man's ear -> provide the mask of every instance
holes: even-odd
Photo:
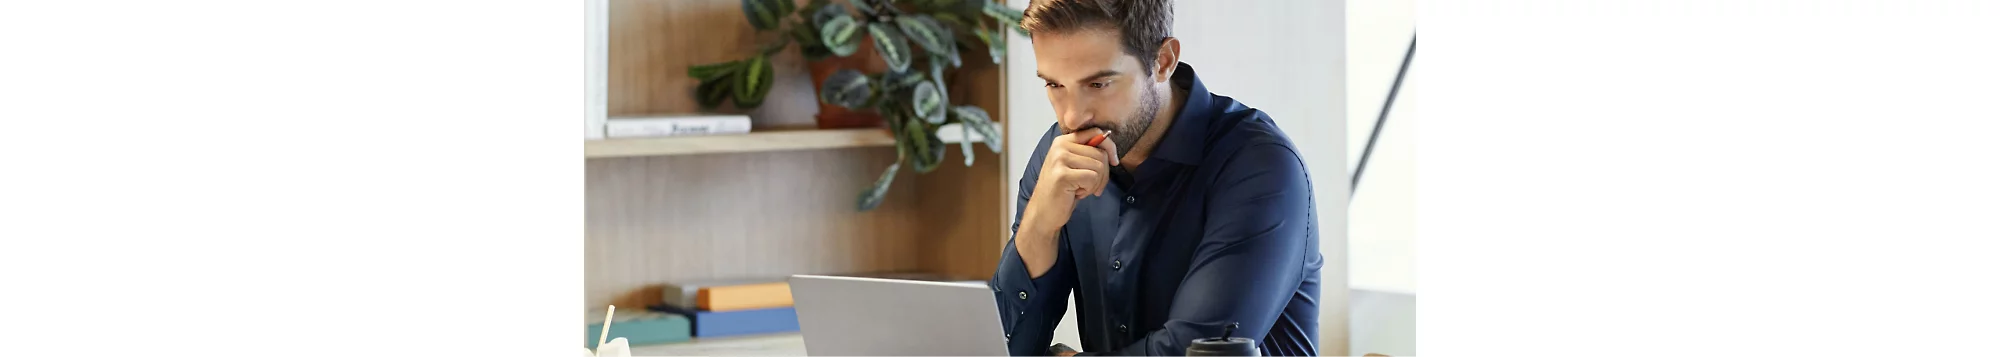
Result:
[[[1159,49],[1154,62],[1155,68],[1152,69],[1154,79],[1159,82],[1165,82],[1169,80],[1178,66],[1178,60],[1180,49],[1180,44],[1178,39],[1173,37],[1168,37],[1163,42]]]

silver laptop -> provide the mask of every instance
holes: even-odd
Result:
[[[788,279],[808,355],[821,356],[910,355],[951,356],[994,356],[1007,355],[1006,341],[992,291],[983,283],[942,282],[830,276],[795,275]]]

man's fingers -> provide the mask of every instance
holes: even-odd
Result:
[[[1087,193],[1093,188],[1090,185],[1097,183],[1103,175],[1096,171],[1081,169],[1072,169],[1063,173],[1065,190],[1079,190],[1080,192]]]
[[[1098,176],[1103,176],[1094,170],[1070,170],[1061,173],[1068,186],[1063,189],[1079,189],[1085,193],[1090,192],[1090,185],[1094,185],[1094,183],[1098,183]]]
[[[1104,156],[1108,158],[1107,162],[1109,162],[1111,166],[1117,166],[1121,165],[1118,155],[1118,148],[1115,141],[1107,139],[1101,142],[1096,148],[1100,149]]]
[[[1082,144],[1088,143],[1090,140],[1100,135],[1104,131],[1101,129],[1092,127],[1066,134],[1066,135],[1074,136],[1067,141]]]
[[[1106,163],[1087,157],[1073,155],[1065,157],[1063,162],[1064,166],[1074,169],[1095,171],[1100,173],[1107,172],[1109,167]]]
[[[1097,148],[1074,143],[1059,143],[1057,146],[1072,155],[1086,157],[1103,162],[1110,162],[1110,159],[1105,156],[1104,151]]]
[[[1090,196],[1101,196],[1108,186],[1110,177],[1108,168],[1118,165],[1116,143],[1106,140],[1101,141],[1096,147],[1086,144],[1106,132],[1099,128],[1088,128],[1052,138],[1050,154],[1051,162],[1072,170],[1059,174],[1069,186],[1064,189],[1071,191],[1077,200]]]
[[[1084,188],[1084,192],[1090,195],[1101,195],[1108,183],[1110,166],[1106,163],[1090,158],[1077,155],[1070,155],[1065,157],[1062,163],[1065,167],[1077,170],[1088,170],[1098,173],[1098,180],[1087,185],[1082,185]]]

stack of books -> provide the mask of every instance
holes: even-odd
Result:
[[[656,311],[683,315],[691,321],[693,337],[708,338],[798,331],[799,327],[789,286],[782,278],[769,279],[708,281],[669,284],[664,287],[662,304],[651,307]]]

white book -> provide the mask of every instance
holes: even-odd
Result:
[[[689,115],[681,116],[630,118],[613,118],[606,121],[606,134],[608,138],[625,138],[729,134],[741,134],[750,132],[751,122],[747,115]]]
[[[605,135],[605,125],[608,107],[608,0],[586,0],[586,32],[588,39],[587,72],[587,85],[586,140],[604,139]]]

